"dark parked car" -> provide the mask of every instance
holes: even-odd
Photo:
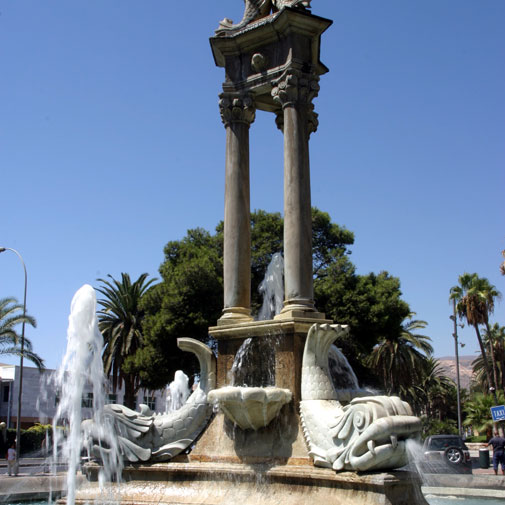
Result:
[[[470,455],[468,448],[465,444],[460,436],[454,435],[431,435],[425,441],[423,447],[421,460],[417,462],[418,468],[425,473],[472,473],[472,467]]]

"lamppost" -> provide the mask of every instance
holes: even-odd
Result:
[[[458,346],[457,324],[456,309],[456,301],[457,300],[453,299],[453,315],[449,316],[452,321],[453,319],[454,327],[454,331],[453,335],[455,342],[456,373],[457,383],[457,406],[458,428],[458,432],[460,436],[462,436],[461,415],[460,385],[459,359]]]
[[[13,252],[17,255],[21,262],[24,270],[24,289],[23,312],[22,330],[21,339],[20,365],[19,382],[18,402],[17,407],[16,439],[16,475],[19,467],[19,458],[21,445],[20,444],[21,416],[22,392],[23,371],[24,351],[25,320],[26,314],[27,277],[27,273],[25,264],[21,255],[17,250],[6,247],[0,247],[0,253],[8,250]]]

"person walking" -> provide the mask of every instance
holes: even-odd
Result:
[[[505,438],[501,437],[497,431],[495,431],[494,436],[490,439],[488,443],[488,448],[491,444],[493,447],[493,468],[496,476],[498,472],[498,467],[500,463],[502,472],[505,476]]]
[[[9,476],[16,475],[16,454],[15,443],[12,443],[7,452],[8,476],[9,474]]]

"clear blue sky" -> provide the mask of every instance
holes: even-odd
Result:
[[[216,101],[225,73],[214,65],[208,39],[222,18],[241,19],[244,4],[239,0],[186,2],[162,0],[0,0],[0,154],[2,218],[0,244],[21,251],[28,269],[28,310],[38,321],[37,329],[27,328],[27,335],[50,367],[56,367],[64,352],[68,314],[72,295],[84,283],[96,284],[96,278],[128,272],[134,278],[144,272],[157,277],[166,242],[182,238],[188,228],[203,227],[212,232],[223,216],[225,135]],[[499,275],[500,251],[505,248],[504,207],[505,169],[505,2],[501,0],[359,0],[313,0],[313,13],[335,20],[322,39],[321,59],[331,70],[321,80],[321,91],[315,102],[321,125],[311,140],[312,203],[356,234],[352,258],[360,273],[387,271],[401,279],[404,298],[429,325],[426,332],[432,337],[437,357],[454,353],[448,294],[462,272],[477,272],[505,292],[505,278]],[[271,116],[260,113],[251,130],[251,208],[282,212],[282,137]],[[15,255],[7,251],[0,256],[0,296],[23,297],[23,270]],[[477,351],[474,333],[468,327],[461,331],[465,355]],[[505,324],[503,302],[497,306],[493,320]]]

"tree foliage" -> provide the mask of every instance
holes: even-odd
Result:
[[[505,327],[501,326],[496,322],[483,334],[483,342],[485,347],[490,349],[494,356],[496,367],[496,377],[497,385],[499,389],[505,390]],[[488,383],[483,358],[480,354],[472,363],[474,376],[473,383],[474,388],[484,393],[489,390],[490,384]],[[489,362],[488,367],[492,366]]]
[[[0,355],[12,355],[20,357],[21,355],[33,363],[41,371],[44,367],[44,362],[42,358],[33,351],[33,347],[31,342],[28,338],[24,337],[23,352],[21,349],[21,335],[18,334],[17,327],[24,323],[36,328],[36,319],[27,314],[23,315],[23,305],[18,303],[16,299],[12,297],[0,299]]]
[[[419,373],[424,368],[427,357],[434,351],[429,342],[431,338],[416,332],[425,328],[428,323],[424,321],[412,319],[415,313],[410,313],[404,323],[400,325],[397,331],[392,332],[388,335],[381,336],[379,341],[374,348],[367,361],[381,376],[383,389],[389,394],[400,394],[401,390],[406,390],[415,383]]]
[[[414,371],[415,375],[411,386],[402,391],[401,396],[408,401],[418,416],[427,416],[429,419],[442,421],[451,418],[457,421],[457,411],[454,407],[457,403],[457,393],[455,383],[446,374],[439,361],[431,356],[426,357],[428,358],[422,360],[419,367]]]
[[[98,279],[102,284],[96,289],[104,297],[97,301],[102,308],[98,313],[99,327],[104,339],[104,348],[102,356],[105,374],[112,377],[113,391],[124,382],[125,386],[125,405],[130,408],[134,408],[135,396],[139,381],[136,372],[128,366],[128,360],[132,358],[143,343],[142,324],[144,312],[140,304],[142,298],[155,279],[147,280],[148,274],[144,273],[133,283],[128,273],[122,273],[120,282],[109,275],[110,281],[103,279]]]
[[[489,315],[493,312],[495,299],[501,296],[494,286],[485,278],[481,278],[475,273],[465,273],[459,277],[458,284],[450,289],[450,299],[456,300],[456,307],[459,317],[466,320],[466,322],[474,327],[481,352],[482,357],[482,361],[486,375],[487,384],[491,386],[495,400],[496,402],[496,397],[497,369],[494,354],[491,349],[490,356],[492,367],[489,366],[489,357],[478,326],[484,324],[489,333]]]
[[[492,396],[481,393],[474,393],[470,399],[466,401],[463,408],[465,415],[465,419],[463,423],[466,426],[470,426],[481,434],[487,432],[488,435],[492,433],[493,423],[490,411],[491,407],[497,404]],[[498,404],[504,405],[505,399],[503,392],[499,391],[497,395]]]
[[[188,230],[186,237],[179,241],[170,241],[164,249],[165,259],[160,268],[162,281],[147,293],[142,305],[146,313],[144,324],[145,343],[132,360],[131,365],[138,373],[143,386],[153,389],[161,388],[173,379],[174,372],[178,369],[184,369],[187,374],[197,370],[193,356],[178,349],[177,338],[190,337],[206,342],[208,338],[208,327],[216,324],[222,309],[222,244],[218,237],[212,236],[203,229]]]
[[[142,304],[146,314],[144,320],[144,343],[130,362],[138,373],[144,387],[159,388],[171,381],[175,370],[181,368],[191,372],[192,357],[178,350],[176,344],[178,337],[191,337],[208,342],[208,326],[214,326],[221,315],[223,303],[222,257],[223,245],[223,223],[220,222],[213,235],[202,229],[189,230],[182,240],[169,242],[164,249],[165,258],[160,268],[162,281],[147,292]],[[316,307],[336,322],[351,325],[351,337],[338,343],[359,375],[364,378],[367,384],[375,385],[377,381],[364,363],[364,358],[381,338],[401,334],[403,322],[410,312],[408,304],[402,300],[399,280],[386,272],[358,275],[350,258],[354,236],[352,232],[332,222],[328,213],[312,209],[314,287]],[[251,212],[251,306],[254,314],[262,304],[258,288],[273,254],[283,249],[283,220],[280,214],[261,211]]]

